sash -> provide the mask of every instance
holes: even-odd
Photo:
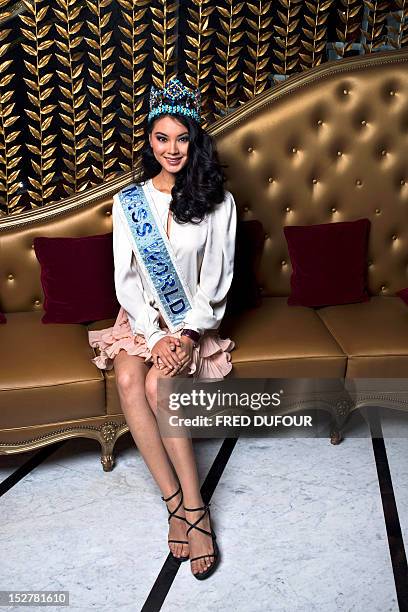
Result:
[[[144,276],[148,282],[159,308],[160,313],[172,334],[182,328],[185,316],[192,307],[192,300],[190,291],[177,267],[176,259],[168,239],[155,217],[154,212],[141,186],[133,184],[119,192],[119,201],[127,222],[133,251]]]

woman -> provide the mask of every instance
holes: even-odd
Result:
[[[129,186],[114,196],[113,215],[113,241],[116,292],[121,308],[113,328],[88,332],[91,346],[99,348],[100,353],[93,361],[99,368],[114,369],[122,409],[135,442],[162,493],[162,499],[167,503],[169,527],[168,543],[172,555],[179,560],[190,559],[193,576],[201,580],[213,573],[219,561],[219,552],[215,534],[211,527],[209,507],[202,500],[193,448],[190,437],[161,437],[157,422],[157,385],[160,378],[182,375],[203,378],[223,378],[231,371],[230,351],[234,346],[230,339],[221,340],[216,331],[224,314],[227,294],[232,281],[236,223],[235,201],[232,195],[223,188],[224,177],[212,139],[200,126],[200,94],[185,87],[176,79],[172,79],[162,91],[152,86],[147,127],[148,142],[142,153],[143,172],[139,184]]]

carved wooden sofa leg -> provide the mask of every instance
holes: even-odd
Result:
[[[100,429],[100,434],[99,439],[101,446],[101,461],[104,471],[107,472],[112,471],[114,464],[114,446],[119,437],[128,430],[127,425],[119,425],[113,422],[110,422],[103,425]]]
[[[330,432],[330,440],[331,444],[336,445],[340,443],[344,438],[340,430],[333,428],[332,428]]]
[[[114,463],[114,455],[113,451],[114,447],[114,443],[101,442],[101,463],[105,472],[112,471]]]
[[[351,412],[352,404],[348,399],[340,399],[336,404],[331,411],[332,415],[330,426],[330,442],[334,445],[338,445],[344,439],[343,432],[346,424],[349,418]]]

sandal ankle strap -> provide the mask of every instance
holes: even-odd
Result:
[[[206,510],[210,507],[211,503],[210,501],[209,503],[204,505],[205,506],[194,508],[188,508],[184,506],[184,510],[187,511],[193,511]]]
[[[179,487],[175,493],[165,499],[162,495],[161,499],[164,501],[167,502],[174,498],[177,494],[181,492],[181,496],[176,506],[173,510],[170,510],[166,502],[166,506],[168,513],[168,522],[170,522],[171,518],[174,517],[184,521],[186,520],[185,517],[178,515],[177,513],[180,508],[183,504],[183,493],[181,489],[181,485],[179,485]]]
[[[184,511],[195,511],[204,510],[200,517],[195,521],[193,523],[186,518],[186,522],[189,526],[186,533],[187,536],[192,529],[196,529],[201,532],[215,539],[215,535],[214,530],[208,531],[197,525],[204,519],[207,513],[210,519],[210,509],[209,511],[210,502],[201,507],[197,508],[188,508],[184,507]]]
[[[170,497],[164,498],[162,495],[161,498],[164,502],[167,502],[174,498],[177,494],[181,492],[182,497],[183,495],[181,489],[181,485],[180,484],[176,492],[169,496]]]

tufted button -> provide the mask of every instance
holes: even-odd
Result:
[[[112,214],[110,210],[106,211],[105,215],[108,217],[112,215],[110,214]]]
[[[287,265],[287,264],[286,260],[282,260],[281,262],[281,266],[283,267]]]
[[[386,289],[386,285],[382,285],[381,287],[381,291],[383,291],[383,293]]]
[[[274,183],[274,179],[271,177],[269,177],[268,180],[269,183]]]
[[[247,149],[249,153],[252,153],[254,151],[253,147],[249,146],[251,147],[247,147],[249,148]]]
[[[339,157],[343,155],[342,151],[337,151],[337,156]]]
[[[9,274],[8,277],[9,280],[14,280],[14,275],[13,274]]]
[[[285,211],[289,213],[290,211],[291,213],[291,209],[288,205],[285,209]]]
[[[359,179],[356,180],[356,185],[359,186],[363,185],[362,184],[362,181]]]
[[[381,155],[384,156],[387,154],[387,151],[384,149],[381,150]]]
[[[367,125],[367,121],[366,120],[362,120],[361,123],[362,126],[366,126]]]
[[[317,124],[318,126],[322,126],[323,125],[323,121],[319,119],[317,122]]]
[[[336,207],[332,207],[331,210],[332,213],[338,212],[337,211]]]
[[[312,181],[313,184],[317,184],[318,180],[315,178],[313,178]]]
[[[395,234],[392,235],[392,239],[393,241],[397,240],[397,235]]]
[[[296,149],[298,148],[294,147],[292,149],[292,153],[296,154],[298,150]]]
[[[39,305],[40,304],[40,300],[38,299],[37,298],[34,302],[35,305]]]
[[[249,211],[249,207],[248,206],[244,206],[243,210],[247,213]]]
[[[377,215],[381,213],[381,209],[377,208],[376,207],[375,212]]]

